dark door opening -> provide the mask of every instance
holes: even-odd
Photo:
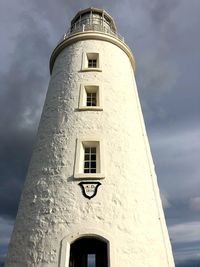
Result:
[[[70,262],[69,267],[108,267],[108,266],[107,243],[98,239],[91,237],[84,237],[77,240],[73,243],[71,244],[70,255]]]

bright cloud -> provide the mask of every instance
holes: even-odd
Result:
[[[190,242],[199,241],[200,243],[200,221],[198,222],[193,222],[185,223],[174,225],[169,227],[169,231],[171,236],[173,240],[173,242],[179,243],[184,242]]]

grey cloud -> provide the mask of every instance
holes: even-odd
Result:
[[[200,174],[200,171],[198,167],[200,145],[199,140],[200,130],[199,128],[195,129],[194,127],[190,129],[177,129],[178,125],[176,128],[169,128],[164,130],[156,129],[152,132],[151,141],[151,145],[156,165],[156,168],[161,189],[165,189],[168,193],[170,198],[181,198],[185,197],[189,198],[193,197],[198,196],[199,192],[200,182],[199,178]]]
[[[8,243],[13,227],[13,221],[11,220],[6,220],[1,217],[0,218],[0,237],[1,235],[0,244],[0,267],[2,266],[3,267],[4,265],[4,260],[6,255]]]
[[[13,227],[13,221],[9,220],[6,220],[0,217],[0,231],[1,235],[0,246],[7,246],[9,240],[8,238],[8,234],[10,235],[12,231]]]
[[[0,198],[0,212],[1,216],[6,217],[10,217],[15,218],[22,187],[25,179],[27,169],[31,154],[33,141],[35,136],[33,132],[27,131],[22,131],[24,132],[6,133],[4,134],[8,136],[1,136],[2,143],[1,147],[0,160],[1,177]]]
[[[191,209],[190,204],[190,198],[188,198],[183,195],[182,197],[178,195],[177,198],[170,198],[170,205],[166,210],[165,208],[165,213],[167,221],[167,223],[169,227],[180,224],[181,223],[185,224],[189,224],[191,222],[196,222],[200,221],[200,216],[199,212],[196,212],[196,210]],[[172,240],[174,239],[172,235],[171,236]]]
[[[195,267],[199,266],[200,258],[199,256],[200,242],[188,242],[186,243],[177,243],[173,244],[173,247],[175,251],[176,251],[174,255],[177,263],[176,266],[185,267]]]
[[[200,211],[200,197],[198,196],[194,197],[193,196],[190,200],[190,208],[195,211]]]
[[[162,24],[170,19],[171,14],[174,13],[175,9],[178,8],[181,3],[181,1],[179,0],[175,1],[171,0],[166,1],[164,0],[154,0],[150,2],[148,1],[144,1],[148,7],[149,8],[152,19],[157,27],[160,27],[161,25]]]
[[[191,120],[196,124],[200,113],[199,103],[200,93],[197,89],[199,84],[199,76],[198,72],[200,59],[198,46],[199,42],[199,26],[200,21],[199,16],[195,14],[199,6],[199,2],[193,1],[193,5],[187,1],[181,1],[177,7],[171,10],[170,15],[165,17],[164,25],[160,29],[158,23],[150,25],[150,34],[146,34],[145,43],[141,41],[135,46],[139,54],[137,78],[141,97],[147,123],[153,127],[158,124],[166,128],[166,123],[176,125]],[[149,11],[149,18],[154,17],[153,13]],[[185,18],[191,17],[190,24]],[[160,116],[160,113],[165,116]],[[170,1],[164,2],[171,3]],[[148,44],[148,50],[146,47]],[[188,70],[190,73],[188,76]]]
[[[196,212],[190,208],[189,199],[183,198],[181,200],[179,196],[179,199],[171,199],[170,206],[169,208],[165,209],[165,215],[166,215],[169,232],[175,259],[178,266],[182,266],[181,264],[192,262],[191,259],[195,260],[199,263],[199,256],[200,240],[199,235],[200,223],[199,225],[200,218],[200,214]],[[197,260],[198,257],[198,262]]]
[[[176,267],[199,267],[199,259],[188,259],[190,260],[183,261],[179,263],[176,264]]]
[[[46,90],[46,79],[48,69],[47,62],[44,62],[44,58],[46,59],[46,54],[50,49],[46,40],[48,37],[41,30],[34,19],[30,17],[24,17],[24,25],[23,32],[17,37],[15,50],[12,54],[12,63],[6,73],[1,74],[1,87],[2,85],[0,104],[2,111],[6,108],[7,112],[1,118],[1,124],[4,130],[8,130],[5,126],[9,125],[9,128],[17,128],[21,127],[26,128],[26,119],[33,121],[29,123],[35,123],[34,121],[38,118],[41,111],[41,105],[44,99],[44,95]]]
[[[36,131],[47,86],[48,68],[47,59],[50,53],[51,48],[48,42],[48,35],[45,30],[36,20],[33,16],[25,14],[21,17],[22,29],[15,40],[15,48],[12,54],[12,61],[8,69],[6,69],[1,74],[0,110],[2,115],[0,119],[1,132],[0,133],[1,142],[0,157],[1,174],[0,201],[0,211],[3,216],[8,216],[15,217],[21,190],[25,176],[29,160]]]
[[[200,222],[198,221],[189,221],[191,222],[177,224],[175,225],[170,226],[169,229],[170,232],[173,237],[174,242],[183,244],[184,243],[198,242],[200,248]]]
[[[160,195],[162,202],[163,209],[165,210],[169,208],[170,208],[171,204],[168,197],[166,193],[161,192]]]

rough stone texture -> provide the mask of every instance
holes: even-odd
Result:
[[[102,231],[109,240],[112,251],[110,262],[110,267],[161,267],[174,266],[170,243],[162,209],[155,173],[138,98],[134,75],[130,62],[126,54],[116,45],[100,40],[87,40],[74,43],[65,48],[56,59],[50,83],[38,132],[37,140],[33,154],[23,192],[7,259],[6,267],[21,267],[30,266],[47,267],[69,266],[65,265],[61,266],[60,257],[65,257],[61,252],[62,240],[70,234],[80,236],[86,233],[91,234]],[[102,180],[97,195],[93,199],[89,200],[83,196],[77,180],[73,179],[76,145],[76,139],[85,136],[101,136],[104,141],[104,153],[106,177]],[[103,111],[78,111],[80,83],[103,83]],[[96,52],[100,54],[102,72],[81,72],[82,52]]]

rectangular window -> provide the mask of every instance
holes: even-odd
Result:
[[[87,53],[87,63],[88,61],[87,67],[90,68],[98,68],[99,66],[98,61],[99,63],[99,54],[97,53]]]
[[[96,140],[96,139],[91,138],[89,139],[90,140],[86,139],[77,140],[77,148],[76,153],[75,170],[74,177],[80,179],[80,178],[93,179],[100,179],[104,178],[104,172],[103,151],[103,141]]]
[[[81,85],[80,91],[79,104],[79,109],[82,110],[103,110],[102,103],[102,86],[96,85],[92,85],[86,84],[88,85]]]
[[[91,71],[100,72],[102,71],[100,63],[100,57],[99,53],[95,53],[91,52],[92,53],[83,52],[81,66],[81,71]]]
[[[97,161],[96,156],[96,147],[84,147],[84,173],[96,173],[96,162],[97,164],[96,159]]]

